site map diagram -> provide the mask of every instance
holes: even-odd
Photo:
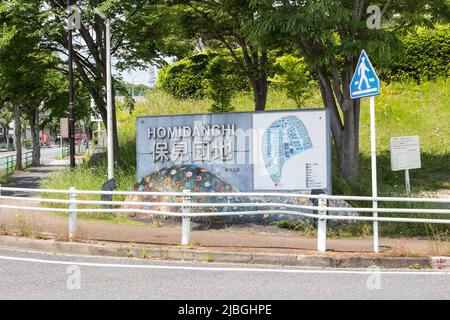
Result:
[[[295,116],[286,116],[272,123],[266,130],[263,137],[263,154],[265,165],[273,181],[276,185],[280,185],[282,182],[282,171],[284,164],[294,156],[309,149],[314,148],[307,130],[302,121]]]

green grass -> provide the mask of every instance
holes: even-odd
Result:
[[[380,97],[377,97],[376,109],[377,131],[378,175],[380,190],[384,195],[399,194],[404,193],[404,172],[391,172],[390,167],[389,146],[390,138],[399,136],[418,135],[420,139],[422,156],[422,169],[410,171],[412,191],[418,193],[425,191],[435,191],[441,189],[450,189],[450,81],[439,80],[435,82],[424,83],[419,86],[415,84],[404,84],[394,83],[384,88]],[[361,167],[360,174],[360,183],[367,186],[370,179],[370,141],[369,108],[366,98],[362,107],[360,130]],[[368,188],[362,188],[365,193],[369,193]]]
[[[394,83],[383,86],[381,95],[377,97],[377,123],[378,183],[380,196],[404,196],[404,172],[391,172],[389,153],[389,141],[391,137],[410,135],[420,135],[422,155],[422,169],[410,171],[413,196],[423,196],[423,192],[434,192],[441,189],[450,189],[450,81],[439,80],[419,85],[403,83]],[[135,117],[156,115],[206,113],[211,103],[208,99],[200,100],[195,99],[179,100],[159,90],[149,92],[146,102],[138,103],[131,114],[126,110],[122,110],[118,106],[119,137],[121,145],[121,160],[115,174],[120,190],[130,190],[135,181]],[[333,174],[333,193],[351,195],[371,195],[369,110],[368,98],[362,102],[360,129],[360,153],[361,157],[359,178],[356,182],[350,183],[341,178],[337,174]],[[74,186],[80,189],[88,189],[99,190],[106,178],[106,162],[103,161],[93,167],[82,165],[73,172],[69,170],[57,173],[41,183],[41,188],[51,188],[68,189]],[[381,234],[385,236],[450,236],[449,226],[435,226],[415,224],[382,223]],[[356,223],[334,230],[330,230],[330,234],[336,236],[361,236],[370,235],[371,223]],[[287,99],[283,92],[271,90],[268,97],[267,110],[296,109],[294,101]],[[250,93],[242,93],[233,99],[232,103],[236,111],[253,111],[253,99]],[[306,108],[321,108],[322,104],[319,90],[315,90],[314,94],[306,103]],[[285,226],[298,229],[307,234],[311,232],[306,225]],[[96,215],[97,219],[111,219],[110,215]],[[370,206],[370,203],[352,203],[359,206]],[[82,196],[86,199],[99,199],[92,196]],[[421,204],[415,204],[411,207],[421,208]],[[415,215],[416,217],[430,217],[427,215]],[[434,208],[443,208],[436,204]]]
[[[103,160],[95,166],[90,167],[87,161],[73,170],[69,169],[57,172],[40,182],[40,187],[46,189],[52,189],[54,188],[68,190],[74,186],[80,190],[100,190],[102,185],[107,179],[107,163]],[[135,180],[135,169],[132,165],[131,167],[120,167],[115,172],[115,178],[119,186],[118,190],[129,191]],[[119,215],[107,213],[78,213],[79,219],[96,221],[97,220],[115,223],[132,223],[126,221]],[[68,199],[68,195],[58,194],[43,194],[42,198]],[[101,200],[100,195],[79,195],[78,200]],[[100,208],[100,206],[87,205],[87,206],[80,205],[79,208]],[[114,200],[120,201],[126,198],[123,196],[115,196]],[[66,213],[59,213],[58,216],[67,217]],[[51,207],[60,208],[63,206],[55,204]]]
[[[7,176],[5,171],[1,171],[3,172],[0,172],[0,184],[6,184],[12,181],[11,180],[11,179],[9,175],[8,174]]]

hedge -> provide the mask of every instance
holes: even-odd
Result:
[[[219,52],[209,51],[210,52],[196,54],[190,57],[183,59],[161,69],[158,75],[158,86],[175,97],[180,99],[193,98],[202,98],[206,96],[205,85],[208,79],[207,70],[212,60],[221,54]],[[236,77],[233,77],[235,82],[231,86],[240,90],[244,90],[249,87],[246,77],[239,70],[231,59],[227,59],[229,64],[228,69],[236,70]]]
[[[404,47],[389,65],[389,69],[386,74],[386,80],[391,81],[402,81],[411,79],[418,82],[432,80],[441,77],[450,77],[450,25],[439,25],[434,29],[420,27],[414,32],[409,33],[402,41]]]

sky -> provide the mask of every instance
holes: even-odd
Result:
[[[153,78],[153,82],[156,81],[156,73],[154,67],[149,66],[146,70],[128,70],[124,72],[119,73],[125,82],[130,83],[139,84],[143,84],[149,86],[151,78]],[[153,74],[153,77],[150,76]]]

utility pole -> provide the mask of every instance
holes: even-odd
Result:
[[[106,45],[106,80],[107,102],[107,136],[108,140],[107,142],[108,146],[107,150],[108,158],[108,180],[114,179],[114,153],[113,130],[114,130],[113,123],[112,100],[112,82],[111,59],[111,41],[110,22],[108,18],[99,8],[94,9],[95,13],[101,17],[105,21]]]
[[[108,139],[108,179],[110,180],[114,178],[114,153],[113,132],[114,128],[113,127],[112,100],[112,85],[111,62],[111,43],[110,24],[109,19],[105,18],[106,32],[106,43],[107,77],[107,111],[108,133],[107,131]]]
[[[68,50],[69,76],[69,145],[70,167],[75,169],[75,130],[74,93],[73,67],[73,32],[74,26],[71,20],[73,17],[71,16],[72,8],[72,0],[67,0],[68,14],[69,12],[68,23]]]

